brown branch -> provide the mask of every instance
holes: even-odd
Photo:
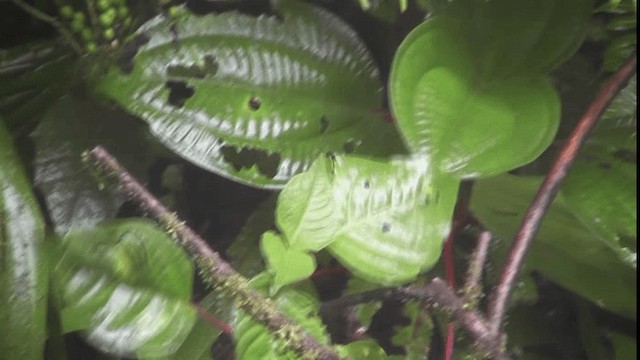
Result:
[[[90,151],[89,155],[97,164],[100,170],[106,175],[117,179],[124,193],[163,225],[171,235],[174,235],[190,255],[199,269],[203,279],[211,288],[224,293],[233,299],[236,304],[258,321],[264,324],[271,332],[275,336],[283,340],[294,351],[304,359],[336,360],[341,358],[332,348],[321,344],[306,333],[304,329],[281,313],[273,301],[265,297],[250,287],[247,280],[235,271],[232,266],[222,259],[219,254],[211,249],[206,242],[150,193],[118,163],[116,159],[103,148],[99,146]]]
[[[628,58],[624,64],[602,88],[583,116],[566,142],[526,213],[515,238],[506,262],[501,274],[499,283],[492,294],[489,309],[490,330],[494,335],[498,334],[503,322],[506,310],[506,304],[528,248],[539,228],[543,217],[548,209],[569,169],[590,132],[613,99],[633,75],[636,70],[637,62],[636,53]]]
[[[491,233],[487,231],[482,231],[478,237],[476,246],[472,255],[467,274],[464,289],[463,287],[465,301],[475,307],[482,292],[479,284],[481,279],[483,268],[485,264],[489,246],[491,241]]]
[[[437,306],[450,313],[457,322],[469,332],[476,342],[478,349],[487,355],[497,359],[506,359],[503,349],[503,337],[495,337],[489,330],[486,319],[478,312],[470,309],[441,278],[434,278],[430,283],[424,286],[410,286],[395,288],[383,288],[345,296],[338,299],[326,302],[321,305],[321,310],[337,307],[351,306],[365,302],[394,298],[405,301],[412,300],[426,300],[432,304]]]

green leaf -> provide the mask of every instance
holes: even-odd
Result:
[[[122,162],[133,170],[135,175],[143,180],[148,159],[146,156],[149,152],[144,139],[144,134],[131,117],[121,112],[106,109],[91,101],[85,101],[69,96],[64,96],[44,115],[44,119],[32,135],[35,143],[35,183],[42,190],[51,218],[58,233],[63,234],[73,228],[90,227],[105,219],[112,218],[125,199],[115,187],[102,192],[101,186],[82,161],[81,154],[96,145],[100,144],[108,148]]]
[[[368,329],[374,316],[382,306],[382,301],[370,301],[368,302],[354,305],[352,310],[353,314],[361,326]],[[381,286],[366,281],[356,276],[352,276],[348,281],[346,289],[344,293],[346,295],[356,294],[371,290],[377,289]]]
[[[429,313],[426,312],[423,306],[418,302],[409,302],[404,305],[404,315],[409,318],[409,324],[400,327],[395,333],[392,339],[393,343],[404,347],[407,360],[414,360],[423,359],[429,352],[433,330],[433,322]]]
[[[270,332],[261,324],[254,320],[242,310],[238,310],[234,322],[234,337],[236,345],[235,352],[237,360],[270,359],[298,359],[298,356],[286,349],[282,340],[276,340]],[[283,313],[293,321],[299,324],[312,336],[322,344],[329,344],[329,338],[318,315],[318,302],[315,296],[306,290],[287,287],[278,292],[274,300]],[[251,285],[259,291],[265,292],[271,286],[271,276],[263,272],[251,280]]]
[[[619,254],[622,260],[635,267],[637,262],[637,119],[636,83],[635,76],[625,89],[619,94],[605,114],[600,125],[586,143],[581,154],[567,176],[562,188],[562,192],[569,208],[580,221],[595,234],[599,235],[608,246]]]
[[[384,350],[380,347],[376,341],[371,339],[356,341],[340,347],[340,351],[342,355],[350,359],[387,360],[388,358]]]
[[[614,332],[610,335],[616,357],[614,359],[619,360],[633,359],[637,358],[637,337],[633,337],[620,333]]]
[[[263,255],[266,260],[268,271],[273,274],[274,278],[271,293],[275,294],[281,287],[309,277],[317,267],[313,256],[303,251],[288,248],[281,237],[272,231],[268,231],[262,235],[261,246],[261,250]]]
[[[193,272],[193,267],[183,250],[160,229],[149,220],[115,220],[85,231],[73,231],[66,235],[61,243],[59,260],[53,269],[53,278],[61,309],[62,328],[65,332],[82,330],[88,342],[102,351],[119,356],[158,357],[171,355],[179,348],[189,334],[196,321],[196,313],[190,302]]]
[[[44,42],[34,42],[0,51],[0,115],[4,116],[8,124],[10,130],[21,128],[27,125],[32,126],[37,118],[54,102],[65,93],[72,78],[73,64],[75,59],[67,48],[55,41],[48,40]]]
[[[483,71],[479,62],[479,55],[474,54],[471,37],[468,33],[478,25],[466,19],[466,15],[451,11],[445,14],[434,16],[413,30],[402,43],[395,56],[390,77],[390,97],[392,108],[405,141],[412,151],[427,154],[440,169],[461,178],[492,175],[512,169],[535,159],[551,142],[557,129],[560,115],[560,104],[558,96],[542,72],[526,71],[511,76],[507,68],[504,72]],[[502,29],[499,24],[484,24],[495,29]],[[516,30],[512,43],[518,39]],[[515,44],[499,43],[505,47]],[[500,53],[507,50],[500,48]]]
[[[120,69],[113,68],[97,83],[101,91],[132,113],[141,117],[150,125],[151,132],[173,151],[195,164],[229,178],[258,187],[281,188],[290,177],[305,170],[318,155],[326,152],[387,154],[387,144],[398,144],[393,126],[385,121],[378,110],[382,103],[381,85],[372,58],[353,30],[337,17],[318,7],[290,0],[273,1],[274,10],[283,18],[261,16],[256,18],[233,12],[200,16],[189,14],[184,8],[180,16],[170,19],[162,15],[149,21],[137,31],[138,49],[130,64]]]
[[[602,241],[600,237],[587,228],[574,216],[562,194],[559,194],[546,215],[539,232],[532,244],[525,261],[526,271],[537,271],[553,281],[595,303],[599,306],[632,319],[636,319],[636,270],[629,263],[621,260],[618,253]],[[504,256],[525,212],[542,181],[540,177],[519,177],[507,175],[476,181],[470,208],[476,217],[502,240],[498,249],[500,257]]]
[[[41,359],[44,354],[46,315],[46,297],[48,285],[43,244],[44,236],[44,223],[36,200],[31,191],[31,186],[23,171],[19,157],[0,118],[0,301],[0,352],[5,359]]]
[[[295,176],[280,195],[276,215],[276,221],[291,248],[303,250],[317,250],[326,246],[339,261],[357,275],[368,281],[383,284],[395,284],[411,280],[420,272],[430,268],[439,258],[443,241],[449,230],[450,221],[457,192],[458,181],[447,176],[440,176],[432,173],[424,158],[399,159],[383,161],[350,156],[345,156],[319,157],[308,172]]]

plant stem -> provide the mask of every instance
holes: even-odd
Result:
[[[28,4],[21,0],[11,0],[14,4],[32,16],[53,26],[63,37],[76,53],[82,56],[83,51],[79,44],[75,40],[72,34],[58,21],[53,17],[47,14]]]
[[[187,251],[200,271],[203,281],[213,289],[220,291],[234,300],[236,304],[258,321],[264,324],[271,332],[275,336],[283,340],[290,349],[299,354],[302,359],[336,360],[341,358],[331,347],[323,345],[308,335],[302,327],[288,319],[285,315],[281,313],[273,301],[265,297],[250,286],[247,279],[238,274],[229,263],[223,260],[219,254],[210,248],[202,238],[170,211],[119,164],[116,159],[101,146],[97,146],[89,152],[89,156],[95,161],[100,171],[107,176],[117,179],[124,193],[163,225],[171,235],[175,236],[180,243]]]
[[[498,334],[503,322],[506,310],[506,305],[526,253],[541,224],[542,219],[558,191],[561,184],[589,133],[593,128],[615,96],[635,73],[637,64],[636,54],[634,52],[623,65],[602,88],[581,119],[564,145],[527,211],[516,235],[500,277],[499,283],[492,294],[489,309],[490,330],[494,335]]]
[[[326,302],[320,306],[324,310],[334,307],[352,306],[360,303],[391,298],[395,298],[403,301],[414,300],[425,300],[451,313],[458,323],[466,329],[476,341],[479,350],[497,359],[506,359],[502,349],[502,337],[496,339],[489,331],[487,322],[481,314],[468,308],[463,300],[457,296],[444,280],[435,277],[430,283],[424,286],[410,286],[395,288],[382,288],[346,296]]]
[[[491,241],[491,233],[487,231],[482,231],[478,237],[476,246],[472,255],[467,274],[464,289],[464,298],[466,302],[473,305],[477,304],[478,299],[481,295],[480,282],[482,275],[482,271],[485,264],[489,246]]]

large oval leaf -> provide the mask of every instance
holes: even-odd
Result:
[[[560,103],[556,92],[545,77],[546,73],[573,53],[583,37],[588,17],[589,1],[576,0],[560,5],[553,1],[543,1],[544,7],[533,1],[515,4],[507,1],[469,1],[457,1],[446,11],[429,19],[417,27],[404,41],[396,53],[391,73],[389,91],[392,108],[405,141],[412,151],[428,154],[441,170],[461,178],[492,175],[513,169],[535,159],[549,144],[555,135],[560,115]],[[530,7],[536,7],[536,11],[526,11]],[[576,32],[565,33],[559,29]]]
[[[177,351],[191,330],[196,320],[196,311],[190,304],[193,267],[183,250],[160,229],[148,220],[121,220],[98,226],[91,230],[69,232],[62,240],[59,259],[53,270],[54,282],[60,308],[63,332],[82,330],[88,342],[105,352],[122,356],[154,357],[167,356]]]
[[[207,169],[254,186],[279,188],[293,175],[305,170],[319,154],[330,151],[337,153],[359,151],[386,154],[383,144],[394,144],[394,126],[385,122],[377,109],[381,106],[381,89],[377,70],[367,50],[351,29],[337,17],[320,8],[290,0],[273,1],[274,9],[284,18],[261,16],[256,18],[233,12],[216,15],[198,16],[183,12],[175,18],[160,16],[148,22],[137,33],[139,42],[143,42],[128,68],[111,70],[98,85],[104,93],[149,123],[152,132],[167,146],[184,158]]]
[[[391,284],[409,281],[420,272],[432,266],[439,258],[443,241],[447,234],[457,193],[458,181],[449,177],[433,174],[424,158],[401,159],[382,161],[349,156],[345,157],[320,157],[309,171],[293,178],[280,195],[276,216],[277,223],[285,235],[290,247],[302,250],[318,250],[326,246],[348,268],[365,279],[376,283]]]
[[[5,359],[41,359],[44,353],[47,285],[46,264],[43,253],[44,224],[36,201],[31,191],[31,186],[22,169],[18,155],[13,149],[12,142],[0,120],[0,332],[0,352]]]
[[[547,214],[538,234],[532,244],[525,263],[526,271],[535,270],[568,289],[613,312],[635,319],[637,314],[636,271],[630,263],[621,260],[618,253],[611,248],[610,244],[605,244],[599,236],[581,223],[568,207],[563,195],[559,194]],[[503,258],[527,208],[540,185],[543,179],[539,177],[520,177],[505,175],[477,181],[474,187],[474,192],[470,206],[475,216],[502,240],[498,245],[499,258]]]

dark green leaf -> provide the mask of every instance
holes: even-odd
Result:
[[[183,250],[151,221],[140,219],[112,221],[89,230],[71,232],[65,236],[61,244],[61,254],[53,271],[54,283],[61,307],[62,325],[65,332],[82,330],[88,342],[105,352],[121,356],[155,357],[168,356],[176,352],[192,329],[196,320],[196,313],[189,301],[191,293],[193,267]]]
[[[143,175],[146,165],[148,150],[143,133],[134,118],[123,113],[103,108],[91,101],[84,101],[66,95],[46,113],[42,122],[33,134],[36,148],[35,169],[35,183],[42,191],[57,232],[63,234],[72,228],[90,227],[105,219],[113,217],[124,200],[123,196],[113,187],[104,192],[87,166],[82,163],[81,154],[96,145],[101,144],[114,153],[123,164],[129,165],[136,175]]]
[[[423,359],[429,352],[433,328],[433,322],[429,313],[425,311],[425,307],[418,302],[409,302],[404,305],[404,314],[409,320],[408,324],[400,327],[396,331],[392,339],[395,345],[403,346],[405,350],[407,360],[416,360]]]
[[[619,254],[603,242],[601,238],[583,225],[570,211],[564,198],[561,193],[556,199],[546,216],[541,228],[528,253],[525,263],[526,270],[539,272],[555,282],[604,308],[630,318],[636,319],[636,281],[637,275],[634,267],[620,259]],[[477,181],[475,185],[471,208],[476,217],[502,240],[498,250],[502,256],[506,256],[506,251],[520,223],[524,213],[542,181],[540,177],[520,177],[504,175],[488,179]]]
[[[149,123],[152,133],[177,154],[198,165],[222,175],[254,186],[272,188],[281,187],[291,176],[305,170],[318,155],[330,151],[335,153],[354,152],[387,154],[386,144],[396,144],[393,126],[385,122],[379,110],[382,98],[378,72],[368,52],[356,35],[342,20],[320,8],[290,0],[273,1],[274,8],[283,18],[261,16],[256,18],[232,12],[215,15],[197,16],[190,14],[184,9],[179,17],[169,18],[160,16],[149,21],[137,31],[138,52],[123,69],[112,69],[99,83],[100,89],[132,113],[141,117]]]
[[[44,352],[46,317],[46,297],[48,285],[46,270],[47,264],[43,251],[44,225],[37,203],[31,191],[31,186],[23,171],[18,155],[13,148],[12,142],[0,118],[0,334],[0,355],[7,360],[42,359]]]

